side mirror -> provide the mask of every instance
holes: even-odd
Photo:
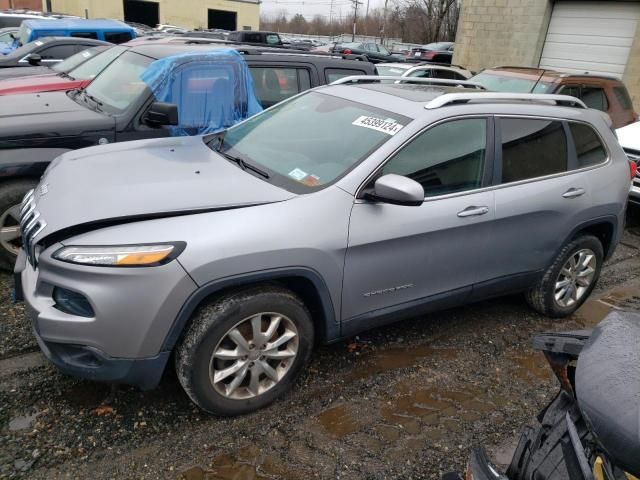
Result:
[[[36,54],[33,54],[29,56],[27,60],[30,65],[35,66],[39,66],[42,60],[42,58],[40,55]]]
[[[179,118],[177,105],[169,103],[157,102],[151,103],[151,105],[145,116],[144,121],[151,126],[178,125]]]
[[[377,179],[374,185],[373,194],[368,195],[376,200],[392,204],[408,206],[418,206],[423,204],[425,195],[422,185],[415,181],[407,177],[395,174],[387,174]]]

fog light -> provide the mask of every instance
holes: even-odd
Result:
[[[54,307],[65,313],[85,317],[94,317],[95,313],[87,298],[82,294],[63,288],[55,287],[53,291],[53,299],[55,303]]]

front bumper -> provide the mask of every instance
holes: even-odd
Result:
[[[157,385],[170,355],[170,351],[162,351],[162,344],[184,302],[195,289],[195,285],[177,261],[158,267],[120,269],[74,265],[52,259],[49,254],[57,249],[58,245],[40,254],[39,267],[35,269],[27,262],[21,251],[15,266],[17,297],[23,296],[36,339],[44,355],[64,373],[83,378],[100,381],[131,384],[144,389]],[[55,288],[63,288],[85,295],[94,310],[94,317],[77,316],[61,310],[54,300],[52,293]]]

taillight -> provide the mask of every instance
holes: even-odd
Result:
[[[636,176],[637,172],[637,163],[634,161],[630,160],[629,163],[630,173],[630,177],[632,181]]]
[[[428,52],[425,54],[423,54],[423,57],[429,60],[433,59],[435,57],[436,53],[437,52]]]
[[[342,53],[345,54],[352,54],[352,51],[350,49],[346,48],[345,48]]]

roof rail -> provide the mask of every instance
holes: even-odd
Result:
[[[553,102],[557,105],[574,107],[586,109],[587,107],[583,101],[571,96],[566,95],[548,94],[539,94],[487,92],[471,93],[455,93],[445,94],[438,97],[426,104],[424,108],[431,109],[439,108],[447,105],[465,103],[473,100],[488,101],[547,103]]]
[[[356,76],[350,76],[339,79],[331,83],[331,85],[336,85],[354,83],[370,83],[386,81],[394,81],[394,83],[414,83],[435,85],[444,86],[461,86],[467,88],[472,88],[480,90],[485,90],[485,87],[478,83],[459,80],[439,79],[410,77],[392,76],[373,76],[358,75]]]

